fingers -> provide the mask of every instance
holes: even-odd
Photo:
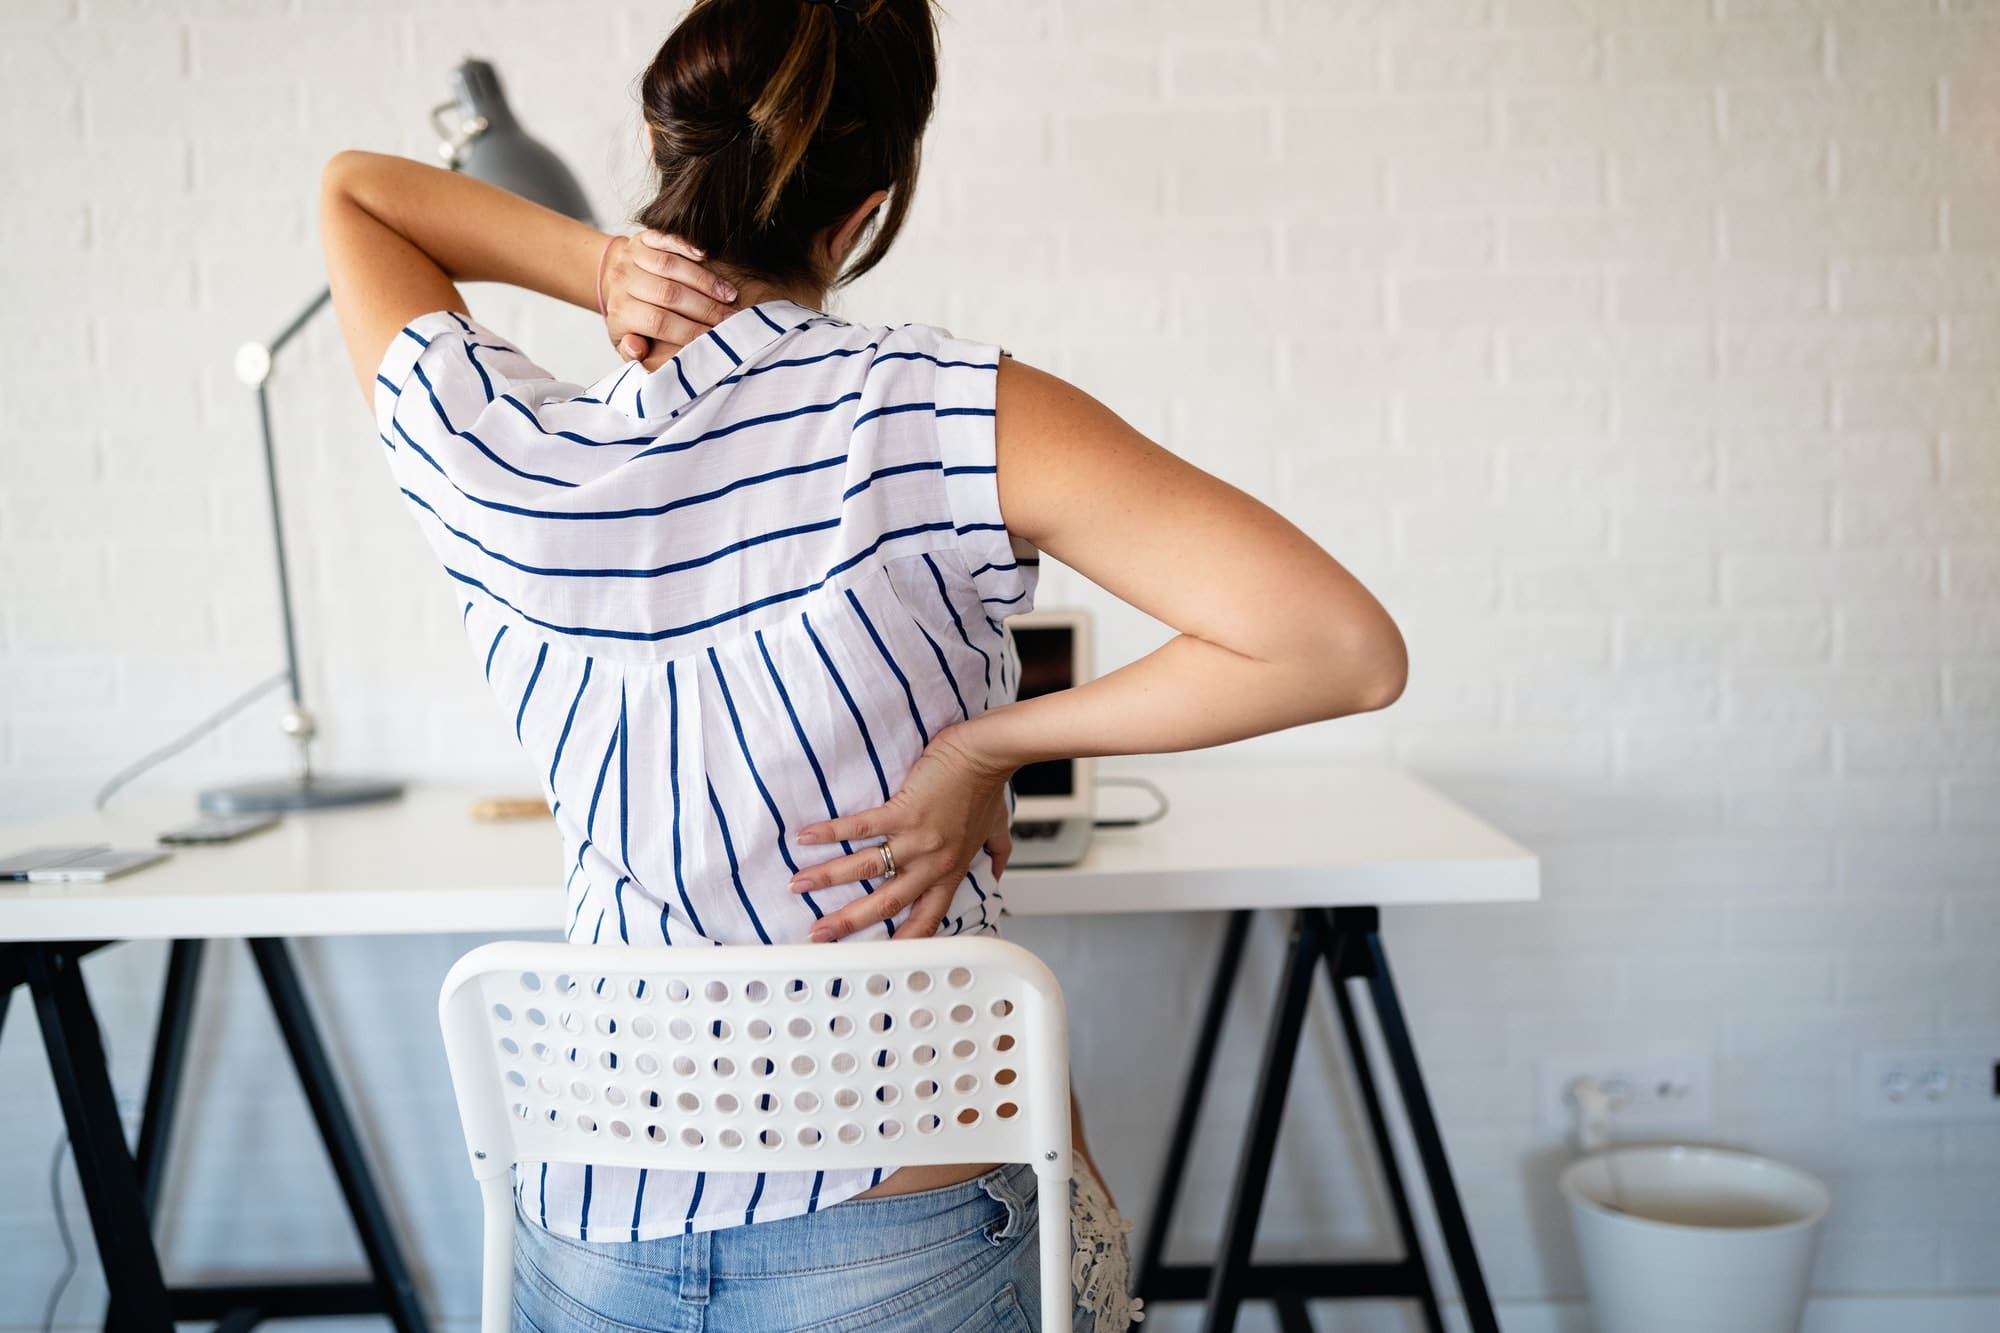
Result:
[[[797,841],[804,844],[814,844],[859,841],[877,837],[886,837],[892,830],[888,823],[893,808],[887,806],[879,806],[857,814],[805,825],[798,830]]]
[[[831,942],[889,919],[906,906],[916,903],[903,926],[896,931],[897,938],[923,938],[935,933],[956,888],[956,879],[939,882],[919,892],[891,887],[902,880],[900,874],[896,880],[883,882],[874,893],[861,897],[814,923],[808,939],[816,943]]]
[[[618,350],[622,358],[628,360],[642,360],[650,350],[650,341],[638,335],[629,333],[622,336],[618,343]]]
[[[875,878],[882,875],[885,867],[881,852],[874,846],[800,870],[789,885],[793,892],[807,892]]]
[[[691,319],[704,319],[713,324],[735,312],[730,304],[739,294],[735,287],[688,256],[685,249],[657,248],[649,242],[636,247],[628,247],[626,254],[635,270],[659,281],[650,289],[670,298],[666,300],[647,299],[658,305],[675,310]],[[632,284],[636,293],[644,295],[646,279],[635,274]]]
[[[637,238],[644,244],[652,248],[666,250],[683,255],[698,262],[706,258],[705,250],[672,233],[662,233],[649,228],[638,233]]]

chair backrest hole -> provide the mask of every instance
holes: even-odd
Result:
[[[690,1091],[682,1091],[676,1095],[675,1102],[678,1109],[685,1113],[692,1114],[699,1112],[701,1108],[701,1100],[698,1095]]]
[[[518,1056],[520,1049],[518,1044],[513,1038],[504,1036],[499,1039],[498,1044],[501,1050],[510,1056]]]
[[[836,1014],[829,1020],[828,1027],[832,1035],[837,1038],[844,1038],[852,1034],[854,1027],[853,1019],[844,1014]]]
[[[717,1094],[713,1099],[714,1109],[719,1113],[726,1115],[736,1114],[740,1108],[739,1099],[733,1094],[725,1091]]]
[[[729,989],[726,983],[719,979],[713,979],[706,983],[703,993],[706,1000],[711,1003],[718,1004],[726,1002],[729,997]]]
[[[997,1018],[1006,1018],[1013,1012],[1014,1006],[1012,1002],[1005,998],[1000,998],[993,1001],[990,1007],[991,1014]]]
[[[817,1063],[810,1055],[799,1053],[793,1056],[790,1061],[790,1069],[793,1075],[802,1078],[810,1077],[817,1071]]]
[[[614,1107],[622,1107],[626,1102],[626,1094],[622,1088],[615,1084],[605,1086],[604,1095],[607,1105]]]
[[[742,1146],[743,1140],[742,1135],[736,1130],[732,1128],[726,1128],[718,1133],[718,1141],[724,1149],[735,1150]]]
[[[1002,1033],[993,1040],[992,1045],[994,1050],[1003,1052],[1013,1049],[1016,1043],[1015,1038],[1010,1034]]]
[[[820,1104],[820,1100],[817,1094],[807,1088],[798,1092],[794,1098],[794,1105],[800,1113],[810,1113],[817,1110]]]
[[[970,1059],[976,1051],[976,1045],[971,1039],[961,1039],[953,1043],[951,1050],[954,1057],[960,1059]]]
[[[825,990],[828,998],[836,1000],[844,998],[851,992],[844,978],[836,976],[828,979]]]
[[[671,1061],[672,1071],[678,1076],[684,1078],[691,1078],[697,1073],[698,1067],[692,1058],[684,1054],[677,1054]]]
[[[773,1033],[771,1025],[766,1021],[760,1018],[753,1020],[746,1025],[746,1033],[752,1041],[764,1041],[770,1039]]]
[[[908,974],[905,982],[907,989],[916,994],[921,994],[930,990],[933,984],[932,975],[926,971],[918,970]]]
[[[698,1128],[693,1126],[687,1126],[682,1129],[680,1137],[683,1144],[691,1148],[699,1148],[704,1142],[703,1136]]]
[[[726,1079],[735,1076],[736,1068],[734,1063],[728,1056],[718,1056],[711,1063],[712,1070],[719,1076]]]
[[[869,995],[878,997],[887,993],[891,988],[891,981],[886,975],[878,974],[869,975],[863,987]]]
[[[530,993],[539,992],[542,988],[543,983],[539,975],[531,971],[524,971],[519,978],[522,989]]]
[[[598,1127],[596,1121],[588,1115],[579,1114],[576,1119],[576,1128],[585,1133],[595,1133]]]
[[[849,1122],[839,1125],[836,1136],[843,1145],[852,1145],[860,1142],[863,1136],[863,1131],[860,1125]]]
[[[1011,1085],[1017,1077],[1016,1071],[1011,1068],[1002,1068],[994,1073],[994,1083],[1002,1086]]]
[[[693,1035],[693,1026],[687,1019],[677,1017],[669,1021],[667,1030],[669,1036],[673,1041],[683,1043],[690,1041]]]
[[[953,988],[962,989],[969,987],[973,980],[973,975],[969,968],[961,967],[953,967],[947,974],[947,984]]]
[[[868,1022],[869,1030],[878,1035],[889,1031],[893,1026],[893,1018],[886,1012],[879,1011],[870,1015]]]
[[[817,1147],[821,1140],[820,1130],[812,1126],[804,1126],[797,1131],[797,1140],[802,1147]]]
[[[937,1058],[937,1049],[933,1046],[927,1044],[917,1046],[912,1050],[911,1055],[913,1062],[920,1066],[926,1066],[934,1062]]]
[[[621,1140],[629,1140],[632,1133],[630,1126],[622,1120],[615,1119],[609,1123],[609,1128],[613,1136]]]
[[[631,1035],[636,1039],[642,1041],[651,1041],[657,1036],[657,1028],[653,1021],[648,1017],[641,1015],[633,1018],[631,1022]]]
[[[851,1110],[860,1103],[860,1095],[856,1089],[849,1087],[843,1087],[836,1090],[833,1097],[833,1101],[836,1107],[845,1110]]]
[[[877,1130],[879,1137],[886,1141],[893,1141],[901,1137],[903,1127],[899,1120],[891,1118],[880,1122]]]
[[[510,1008],[504,1003],[495,1003],[492,1007],[492,1011],[496,1020],[503,1024],[512,1022],[513,1014]]]
[[[959,1074],[953,1081],[953,1087],[955,1092],[961,1095],[968,1095],[978,1089],[980,1081],[976,1075],[968,1072]]]
[[[1002,1102],[996,1109],[996,1116],[1001,1119],[1010,1119],[1018,1115],[1018,1105],[1012,1102]]]
[[[683,981],[677,979],[668,981],[665,988],[667,997],[673,1003],[684,1003],[688,1001],[691,995],[691,991],[687,984]]]
[[[972,1125],[978,1121],[980,1114],[976,1108],[970,1107],[965,1107],[958,1112],[956,1118],[961,1125]]]
[[[770,993],[768,984],[761,979],[751,979],[744,984],[742,993],[745,1000],[754,1004],[761,1004],[768,1001]]]
[[[940,1127],[942,1122],[936,1114],[927,1114],[919,1117],[915,1125],[919,1133],[928,1134],[936,1132]]]
[[[835,1073],[845,1076],[853,1073],[858,1067],[858,1058],[850,1051],[843,1050],[835,1053],[829,1062],[830,1067]]]
[[[875,1090],[876,1101],[880,1104],[886,1106],[894,1105],[899,1098],[900,1093],[896,1086],[891,1084],[879,1085]]]
[[[788,1021],[786,1030],[789,1036],[795,1040],[807,1040],[812,1036],[813,1026],[810,1020],[802,1016],[796,1016]]]
[[[929,1100],[936,1097],[940,1090],[939,1086],[934,1080],[924,1079],[915,1083],[913,1091],[919,1100]]]
[[[508,1070],[505,1077],[507,1082],[518,1089],[527,1086],[525,1077],[519,1070]]]

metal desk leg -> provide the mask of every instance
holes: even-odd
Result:
[[[143,1199],[148,1216],[156,1209],[181,1085],[204,946],[202,940],[175,940],[171,945],[136,1156]]]
[[[1350,976],[1369,976],[1367,951],[1356,941],[1354,933],[1367,928],[1368,917],[1359,922],[1336,909],[1327,955],[1329,988],[1336,1003],[1349,1063],[1367,1113],[1378,1162],[1396,1217],[1402,1245],[1407,1287],[1420,1303],[1429,1333],[1443,1333],[1443,1323],[1436,1295],[1425,1266],[1409,1200],[1355,1010],[1346,982]]]
[[[1242,954],[1249,913],[1234,913],[1216,968],[1138,1271],[1137,1292],[1151,1302],[1209,1299],[1205,1330],[1229,1330],[1243,1300],[1272,1300],[1284,1333],[1311,1333],[1308,1299],[1415,1299],[1434,1333],[1444,1325],[1355,1010],[1344,981],[1352,976],[1366,979],[1473,1333],[1499,1333],[1380,941],[1377,908],[1299,909],[1253,1098],[1250,1132],[1238,1162],[1220,1259],[1214,1264],[1165,1264],[1163,1249]],[[1348,1056],[1370,1122],[1373,1144],[1395,1210],[1404,1253],[1397,1259],[1253,1264],[1250,1255],[1315,970],[1324,961]]]
[[[1222,1333],[1233,1328],[1246,1290],[1252,1247],[1267,1185],[1273,1153],[1315,973],[1322,959],[1322,915],[1312,909],[1294,913],[1291,942],[1253,1101],[1249,1134],[1244,1141],[1222,1237],[1222,1249],[1211,1275],[1203,1333]]]
[[[311,1018],[309,1007],[283,939],[258,938],[248,941],[285,1040],[363,1245],[383,1307],[401,1333],[425,1333],[427,1326],[417,1300],[414,1282],[392,1233],[386,1211],[377,1192],[332,1069]]]
[[[126,1143],[107,1069],[99,1030],[81,979],[79,958],[62,944],[25,945],[24,968],[41,1024],[48,1061],[60,1099],[78,1173],[107,1283],[118,1307],[122,1327],[172,1333],[172,1314],[164,1280],[152,1242],[138,1172]]]
[[[1136,1291],[1142,1293],[1159,1291],[1164,1251],[1199,1115],[1202,1108],[1230,998],[1239,971],[1252,914],[1248,909],[1231,912],[1208,991],[1193,1057],[1154,1198],[1137,1273]]]
[[[1360,933],[1369,969],[1369,984],[1385,1046],[1388,1051],[1453,1268],[1473,1333],[1500,1333],[1498,1325],[1456,1190],[1380,938],[1376,909],[1353,909],[1367,913],[1367,925]],[[1357,1047],[1356,1063],[1365,1058]]]

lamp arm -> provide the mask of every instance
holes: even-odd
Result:
[[[317,727],[304,702],[287,547],[285,540],[268,389],[274,355],[292,341],[330,299],[330,288],[322,288],[269,344],[246,344],[237,355],[238,374],[255,388],[270,521],[280,597],[286,668],[291,707],[281,725],[298,744],[300,777],[311,777],[310,745]]]

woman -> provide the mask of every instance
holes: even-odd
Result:
[[[763,943],[994,931],[1007,850],[1008,775],[1042,758],[1188,750],[1390,704],[1405,680],[1404,644],[1385,610],[1346,570],[1275,512],[1159,448],[1083,392],[984,343],[923,324],[857,324],[823,311],[827,293],[879,263],[906,216],[935,85],[935,30],[928,0],[698,0],[644,73],[640,96],[660,186],[638,218],[653,242],[608,236],[482,183],[405,160],[349,151],[331,159],[322,182],[322,227],[335,307],[395,479],[440,560],[481,669],[542,782],[563,839],[571,939],[642,944]],[[571,1329],[1025,1329],[1039,1301],[1032,1171],[975,1163],[901,1170],[703,1174],[547,1165],[518,1171],[517,1325],[550,1333]],[[1031,604],[1042,550],[1180,632],[1148,657],[1068,691],[1014,703],[1016,663],[1002,619]],[[506,281],[600,311],[631,361],[588,388],[560,381],[467,312],[455,283]],[[1079,1331],[1126,1327],[1124,1227],[1082,1147],[1072,1187]]]

